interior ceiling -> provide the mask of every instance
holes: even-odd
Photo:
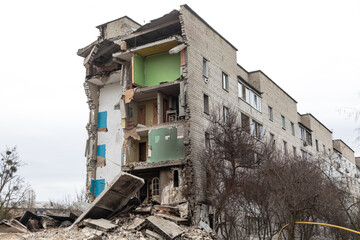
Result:
[[[170,41],[172,42],[167,42],[162,44],[153,46],[146,48],[141,49],[134,52],[144,57],[147,56],[152,55],[154,54],[168,51],[173,48],[179,44],[177,41]]]
[[[175,84],[162,87],[161,84],[159,85],[157,85],[156,88],[149,87],[152,89],[147,90],[148,87],[139,88],[138,91],[135,91],[134,96],[134,101],[138,101],[137,102],[146,100],[153,99],[157,98],[157,92],[159,91],[165,94],[166,95],[178,96],[180,92],[180,88],[179,84]]]

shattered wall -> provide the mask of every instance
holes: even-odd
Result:
[[[98,138],[97,147],[98,145],[96,178],[97,180],[104,179],[105,181],[105,185],[106,187],[121,170],[121,163],[122,147],[124,139],[124,135],[121,126],[121,120],[120,101],[122,94],[122,87],[119,81],[114,83],[104,85],[100,90],[99,103],[99,113],[98,134]]]
[[[173,127],[169,128],[163,128],[153,129],[149,131],[148,158],[150,162],[158,162],[172,160],[176,160],[181,159],[185,157],[184,136],[183,129],[182,127],[176,128],[178,127]]]
[[[174,54],[169,54],[168,52],[160,53],[145,57],[135,54],[133,61],[134,77],[134,83],[135,83],[141,86],[152,86],[160,84],[160,82],[170,81],[174,81],[180,77],[180,53]]]

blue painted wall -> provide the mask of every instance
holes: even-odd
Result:
[[[105,179],[100,179],[96,180],[92,179],[91,182],[90,191],[92,194],[93,195],[97,197],[97,196],[101,194],[101,193],[105,188]]]
[[[99,156],[105,158],[106,150],[106,145],[104,144],[102,145],[97,145],[97,156]]]
[[[98,128],[106,128],[107,126],[107,111],[103,111],[105,112],[99,112],[98,115]]]

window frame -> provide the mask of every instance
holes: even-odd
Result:
[[[223,106],[223,120],[225,124],[228,120],[229,114],[229,108],[225,106]]]
[[[204,93],[203,96],[204,112],[205,114],[209,115],[209,97],[208,95]]]
[[[263,138],[263,125],[256,121],[257,120],[252,119],[251,128],[251,133],[253,137],[259,140],[262,140]]]
[[[151,182],[152,189],[150,190],[152,190],[151,194],[153,195],[151,196],[159,196],[160,194],[160,179],[158,177],[154,177]],[[157,181],[156,185],[155,183],[154,184],[155,180],[157,180]],[[156,193],[158,194],[155,194],[155,189],[157,191]],[[155,187],[156,186],[156,189]]]
[[[268,106],[268,119],[273,122],[273,108],[270,106]]]
[[[226,75],[226,73],[222,71],[222,88],[227,91],[229,91],[229,80],[228,82],[229,77],[227,73]]]
[[[288,154],[287,145],[287,141],[283,140],[283,144],[284,154],[287,155]]]
[[[205,58],[203,56],[203,77],[207,79],[208,77],[209,79],[209,61]]]
[[[284,115],[281,115],[281,119],[282,123],[281,121],[282,127],[282,129],[286,130],[286,120]]]
[[[291,131],[292,135],[296,136],[295,135],[295,127],[294,123],[290,121],[291,127]]]

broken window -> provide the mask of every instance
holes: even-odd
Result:
[[[268,117],[270,121],[273,121],[273,111],[272,107],[268,106]]]
[[[225,123],[228,121],[229,113],[229,108],[224,106],[223,107],[223,119]]]
[[[160,195],[159,186],[159,179],[160,178],[156,177],[152,179],[152,195]]]
[[[282,114],[281,116],[282,124],[282,128],[285,129],[286,129],[285,118]]]
[[[263,126],[259,123],[254,120],[252,120],[252,126],[251,124],[252,130],[252,136],[260,140],[262,140],[263,132]]]
[[[242,113],[241,114],[241,126],[243,130],[249,133],[250,133],[250,118],[246,115]]]
[[[209,99],[208,95],[204,94],[204,113],[209,114]]]
[[[179,187],[179,171],[178,170],[174,170],[173,175],[173,179],[174,187]]]
[[[223,89],[228,91],[228,75],[226,73],[222,72],[222,87]]]
[[[204,78],[208,79],[207,78],[209,77],[208,64],[208,60],[204,58],[203,59],[203,74]]]

